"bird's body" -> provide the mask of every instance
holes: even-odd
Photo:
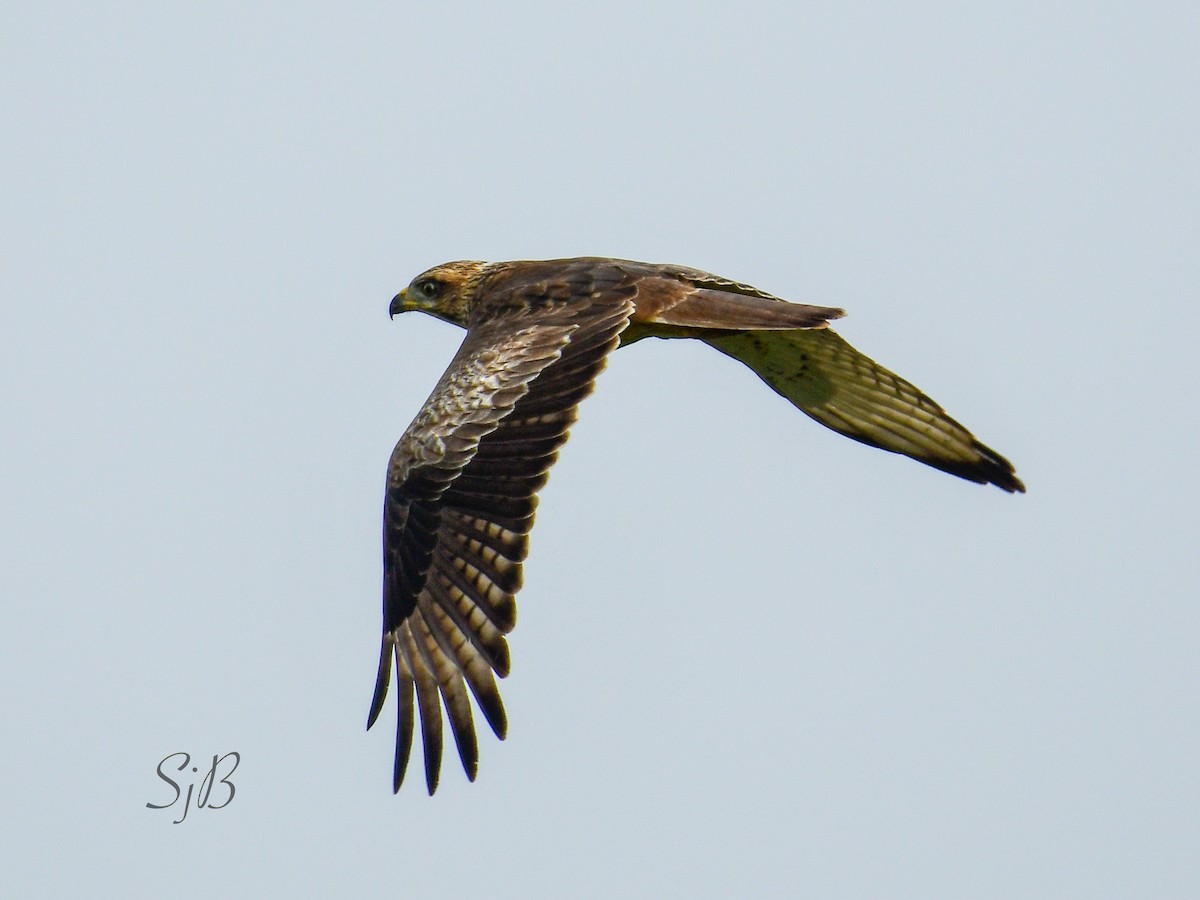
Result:
[[[1025,490],[1007,460],[985,446],[912,385],[865,357],[825,326],[841,309],[789,303],[752,287],[690,268],[599,258],[494,263],[454,262],[424,272],[392,301],[391,314],[416,309],[466,328],[468,335],[427,402],[397,444],[389,463],[384,508],[384,618],[380,665],[368,728],[382,710],[394,659],[400,699],[393,789],[399,790],[411,748],[415,694],[420,717],[429,793],[436,789],[441,760],[443,703],[467,776],[474,779],[478,752],[467,689],[501,739],[507,726],[493,674],[508,674],[507,632],[515,625],[515,600],[539,491],[575,416],[612,349],[649,336],[698,339],[749,366],[777,392],[819,422],[855,440],[903,454],[971,481],[994,484],[1009,492]]]

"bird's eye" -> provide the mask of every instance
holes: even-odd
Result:
[[[425,280],[418,285],[418,289],[423,296],[427,298],[433,298],[438,292],[438,283],[432,280]]]

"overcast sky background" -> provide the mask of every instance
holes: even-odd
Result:
[[[584,896],[1194,897],[1200,894],[1200,606],[1197,595],[1197,330],[1200,326],[1200,8],[1193,3],[616,3],[585,12],[570,4],[119,4],[7,4],[0,29],[0,261],[4,476],[0,480],[5,893],[37,895]],[[482,733],[479,779],[469,785],[449,749],[438,795],[426,797],[419,776],[391,795],[394,702],[375,731],[363,732],[379,646],[381,492],[387,455],[450,359],[462,332],[423,316],[387,320],[387,301],[419,271],[447,259],[609,255],[692,264],[800,301],[846,307],[841,334],[924,389],[1016,465],[1030,493],[1011,497],[850,442],[814,425],[732,361],[700,345],[648,341],[614,355],[543,493],[506,683],[509,740]],[[234,800],[223,810],[147,810],[172,798],[154,767],[172,752],[241,754]]]

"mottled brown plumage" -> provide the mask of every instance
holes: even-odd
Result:
[[[515,625],[515,600],[539,491],[583,400],[613,348],[648,336],[696,338],[749,366],[776,391],[817,421],[855,440],[898,453],[972,481],[995,484],[1008,492],[1025,490],[1009,462],[984,445],[911,384],[871,361],[826,327],[841,309],[789,303],[752,287],[685,267],[598,258],[495,263],[453,262],[427,270],[392,300],[390,313],[419,310],[466,328],[467,336],[423,408],[398,442],[389,462],[384,505],[383,640],[368,728],[383,709],[394,663],[399,700],[393,785],[399,791],[411,750],[415,714],[420,716],[427,791],[435,792],[441,764],[443,708],[466,773],[473,781],[479,757],[468,691],[497,737],[504,738],[507,723],[494,677],[509,673],[506,635]]]

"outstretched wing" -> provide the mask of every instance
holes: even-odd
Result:
[[[1008,492],[1025,491],[1010,461],[983,444],[915,386],[869,359],[828,328],[791,331],[752,331],[704,339],[707,343],[752,368],[768,385],[818,422],[852,439],[911,458],[973,482],[994,484]]]
[[[635,287],[617,268],[593,267],[538,272],[539,279],[504,279],[479,299],[465,341],[423,409],[396,446],[389,463],[384,512],[383,638],[376,687],[368,722],[369,729],[383,708],[394,660],[399,701],[393,790],[402,784],[411,749],[415,698],[420,717],[427,790],[435,792],[441,764],[443,703],[465,772],[474,780],[478,755],[468,688],[497,737],[505,736],[505,715],[493,675],[507,676],[510,663],[505,635],[515,626],[515,598],[539,491],[576,415],[577,405],[588,393],[630,318]]]

